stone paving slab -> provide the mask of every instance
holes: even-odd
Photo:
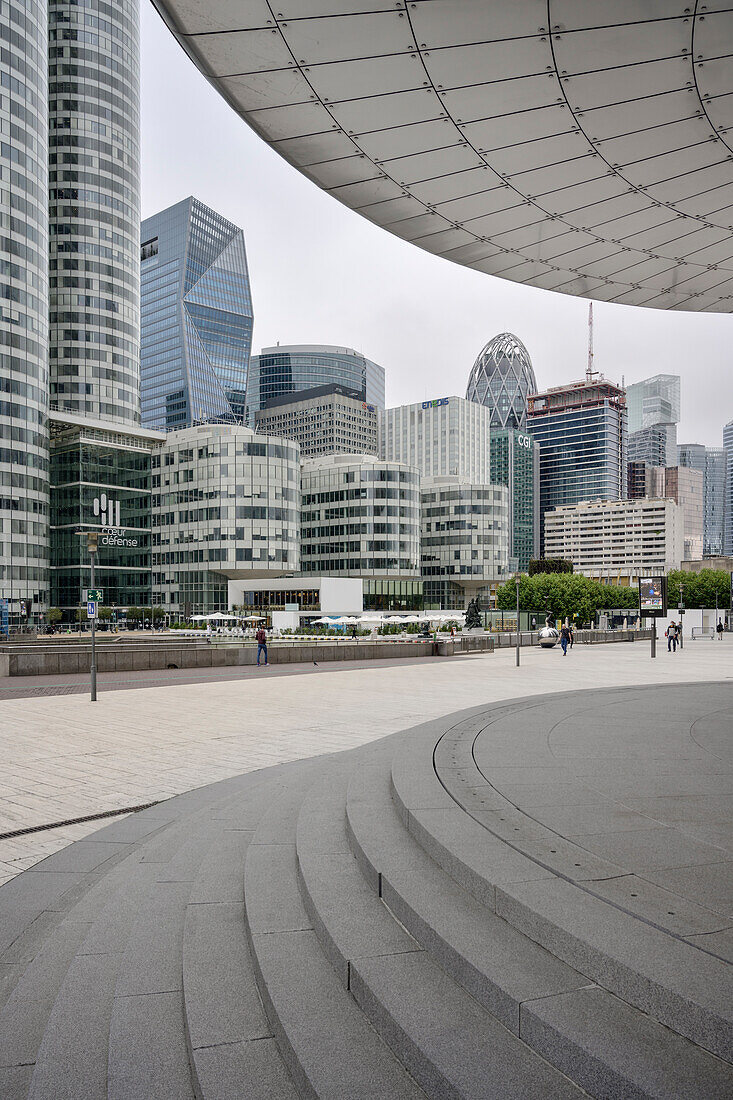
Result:
[[[456,704],[468,706],[551,692],[654,682],[672,684],[681,680],[723,680],[731,675],[731,649],[722,645],[712,652],[690,646],[675,656],[663,653],[653,662],[643,646],[633,645],[576,647],[564,662],[555,651],[523,650],[518,670],[510,650],[479,657],[414,660],[361,668],[325,666],[280,670],[274,676],[252,676],[186,683],[168,677],[134,692],[105,692],[94,705],[83,695],[0,700],[0,756],[4,765],[0,786],[0,833],[15,828],[43,824],[166,798],[195,786],[288,760],[349,748],[456,710]],[[98,830],[97,821],[0,842],[0,883],[72,840]],[[711,813],[705,820],[713,829],[721,816]],[[511,737],[503,759],[510,764]],[[348,715],[347,722],[332,720],[335,714]]]

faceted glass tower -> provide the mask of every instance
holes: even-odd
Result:
[[[25,622],[45,600],[48,580],[48,368],[47,361],[48,329],[47,86],[47,10],[45,0],[8,0],[0,6],[0,30],[4,42],[0,56],[2,143],[0,147],[0,208],[3,230],[0,236],[0,341],[3,347],[0,356],[0,635],[7,626]]]
[[[180,428],[207,421],[243,422],[252,336],[253,312],[243,231],[192,196],[143,221],[141,251],[142,334],[141,371],[143,425],[153,428]]]
[[[139,242],[140,220],[139,157],[139,0],[116,0],[115,4],[92,5],[74,0],[49,0],[48,75],[49,79],[50,354],[51,404],[59,409],[99,419],[139,424]]]
[[[482,350],[471,370],[468,381],[466,399],[491,408],[491,428],[525,430],[527,426],[527,400],[530,393],[536,392],[537,386],[529,354],[521,341],[511,333],[502,333],[493,338]]]
[[[724,531],[724,541],[723,554],[728,555],[733,555],[733,420],[723,428],[723,441],[725,468]]]

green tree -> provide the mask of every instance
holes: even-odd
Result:
[[[102,621],[107,622],[111,619],[112,611],[110,607],[100,606],[98,609],[98,618]]]
[[[680,606],[680,584],[682,587],[682,606],[690,609],[707,608],[728,607],[730,600],[730,574],[724,570],[703,569],[696,573],[674,570],[667,576],[667,592],[668,606],[671,608]]]
[[[537,574],[554,573],[573,573],[574,569],[572,562],[564,559],[556,558],[531,559],[528,566],[528,572],[530,577]]]
[[[61,609],[57,607],[47,609],[46,616],[47,622],[51,625],[55,625],[60,622],[63,616]]]
[[[636,589],[605,585],[594,579],[577,574],[559,573],[543,573],[520,577],[520,610],[535,613],[541,621],[548,614],[554,619],[566,619],[579,625],[593,621],[598,611],[615,608],[632,608],[638,606],[638,593]],[[500,587],[497,593],[497,608],[512,611],[516,606],[516,588],[513,579]]]

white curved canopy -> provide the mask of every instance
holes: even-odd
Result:
[[[279,0],[153,0],[191,58],[241,116],[286,159],[329,193],[377,224],[435,254],[504,278],[594,299],[673,309],[731,312],[733,296],[733,1],[657,0]]]

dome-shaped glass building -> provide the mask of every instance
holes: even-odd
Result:
[[[466,398],[491,409],[491,429],[527,429],[527,399],[529,394],[537,391],[535,376],[527,349],[517,337],[510,333],[501,333],[487,343],[476,360],[469,375]]]

